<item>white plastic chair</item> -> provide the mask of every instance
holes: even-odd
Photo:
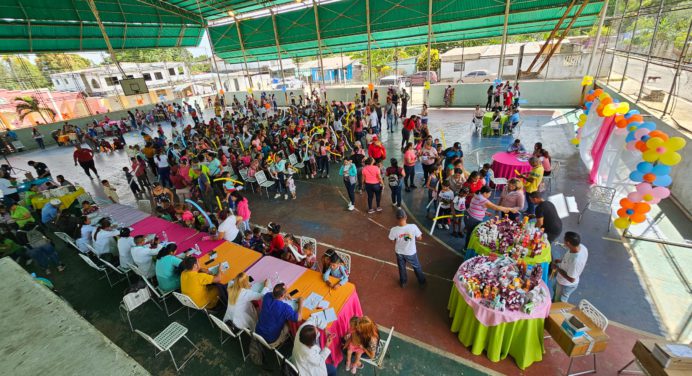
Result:
[[[149,214],[153,214],[152,204],[150,200],[137,200],[137,206],[139,210],[145,212]]]
[[[241,179],[248,184],[253,192],[254,194],[254,183],[258,182],[257,181],[254,177],[249,177],[247,173],[247,169],[240,169],[239,172],[241,176]]]
[[[190,311],[191,309],[195,311],[195,313],[200,311],[204,313],[208,317],[210,316],[206,308],[206,304],[204,307],[200,307],[188,296],[179,292],[173,291],[172,293],[181,304],[187,308],[188,320],[195,314],[191,314]],[[213,325],[210,318],[210,323]]]
[[[295,154],[291,153],[290,155],[289,153],[288,159],[292,166],[297,169],[301,171],[302,171],[305,165],[304,166],[304,162],[298,162],[297,156]]]
[[[304,249],[305,245],[308,244],[313,251],[313,255],[317,256],[317,243],[316,239],[308,237],[303,236],[301,237],[300,238],[300,246],[301,250]]]
[[[611,206],[617,190],[613,188],[602,186],[591,186],[588,196],[588,201],[585,207],[580,212],[578,222],[579,224],[586,210],[590,210],[596,212],[606,214],[608,215],[608,233],[610,230],[610,224],[612,220],[612,211]]]
[[[183,308],[182,306],[176,310],[170,313],[167,303],[167,298],[171,296],[174,291],[164,292],[157,287],[152,284],[134,264],[129,265],[131,270],[141,277],[145,282],[150,290],[158,300],[160,300],[164,306],[164,310],[169,317],[178,312]],[[153,300],[152,300],[160,309],[161,307]]]
[[[120,275],[122,277],[113,283],[113,285],[114,285],[124,280],[127,280],[129,286],[131,283],[129,277],[129,269],[122,269],[119,267],[117,267],[112,264],[104,259],[100,258],[99,257],[99,261],[106,267],[106,272],[108,275],[108,269],[112,270],[116,275]]]
[[[494,191],[494,196],[497,197],[497,193],[500,186],[506,186],[508,183],[508,179],[499,177],[494,177],[494,175],[491,179],[491,181],[494,185],[495,186]]]
[[[350,275],[351,273],[351,257],[349,254],[339,251],[335,250],[335,252],[344,263],[346,270],[347,274]]]
[[[55,235],[63,241],[74,248],[79,252],[81,253],[80,249],[79,248],[73,238],[67,234],[63,232],[54,232]]]
[[[129,293],[124,296],[119,308],[120,313],[123,320],[124,318],[122,313],[124,312],[130,327],[131,331],[134,331],[130,316],[130,313],[151,299],[151,294],[147,288],[143,288],[135,292]]]
[[[275,354],[275,355],[280,366],[281,365],[281,361],[279,357],[278,352],[275,347],[272,347],[263,337],[258,334],[254,332],[251,332],[252,338],[252,339],[257,341],[266,349]]]
[[[560,168],[560,162],[555,160],[553,160],[551,164],[551,173],[549,176],[545,176],[543,177],[543,181],[548,187],[547,191],[552,192],[552,183],[553,179],[556,179],[558,172],[559,174]]]
[[[180,371],[186,364],[200,349],[186,336],[188,329],[176,322],[173,322],[154,338],[153,338],[137,329],[134,331],[137,333],[150,343],[156,348],[155,357],[166,350],[169,353],[176,369],[176,371]],[[174,345],[181,339],[185,338],[195,349],[190,355],[188,355],[184,362],[179,367],[170,349]]]
[[[380,339],[376,350],[375,359],[370,359],[361,357],[361,361],[375,367],[374,370],[375,374],[377,373],[377,369],[382,369],[384,362],[384,360],[388,350],[394,330],[394,327],[392,327],[389,332],[386,340]]]
[[[103,273],[108,282],[110,287],[112,287],[117,283],[121,281],[118,281],[114,283],[111,280],[107,270],[105,267],[97,265],[96,263],[87,256],[81,253],[77,254],[84,260],[87,265],[96,270],[99,272]],[[98,279],[100,280],[104,278],[103,276]]]
[[[258,171],[255,176],[255,177],[260,188],[260,192],[261,194],[261,189],[264,188],[266,192],[267,198],[269,198],[268,189],[273,186],[276,182],[267,180],[266,176],[264,172],[265,171]]]
[[[237,339],[240,346],[242,356],[244,361],[245,361],[247,357],[245,354],[242,342],[242,333],[245,332],[241,329],[237,329],[235,333],[232,328],[222,320],[217,317],[213,315],[209,315],[209,317],[214,324],[220,329],[220,341],[223,345],[228,339],[233,338]],[[229,336],[224,339],[224,334],[225,333]]]
[[[606,316],[597,309],[586,299],[582,299],[579,303],[579,310],[583,313],[600,329],[601,329],[604,333],[608,325],[608,320]],[[596,357],[597,353],[592,353],[593,365],[593,369],[574,373],[570,373],[573,364],[573,360],[577,357],[570,357],[570,362],[567,371],[567,376],[574,376],[592,373],[597,373],[597,359]]]
[[[290,361],[288,357],[286,357],[277,350],[275,350],[275,354],[277,357],[279,361],[279,366],[283,366],[284,363],[295,375],[299,375],[299,372],[296,366]]]

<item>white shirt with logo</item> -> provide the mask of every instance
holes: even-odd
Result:
[[[416,238],[423,235],[418,227],[414,224],[407,224],[404,226],[396,226],[391,229],[388,238],[395,241],[395,252],[400,255],[409,256],[416,254]]]

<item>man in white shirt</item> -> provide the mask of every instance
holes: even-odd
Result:
[[[130,228],[121,228],[120,231],[120,236],[117,241],[117,245],[119,257],[120,267],[124,269],[130,269],[130,265],[134,264],[134,261],[132,257],[131,249],[135,246],[134,238],[130,236]]]
[[[135,246],[131,248],[132,258],[136,266],[142,273],[148,279],[155,277],[155,264],[153,259],[158,253],[162,246],[163,245],[159,244],[157,238],[150,244],[145,243],[145,238],[143,235],[139,235],[134,238]]]
[[[391,229],[388,238],[395,242],[395,250],[399,272],[400,284],[402,288],[406,286],[407,282],[407,277],[406,262],[411,265],[421,286],[425,285],[427,281],[423,273],[417,256],[416,241],[422,239],[422,233],[416,225],[412,224],[407,224],[407,216],[404,210],[398,209],[396,215],[399,224]]]
[[[580,236],[574,232],[566,232],[564,236],[564,244],[568,251],[561,259],[552,260],[551,268],[556,269],[556,289],[553,301],[567,302],[571,294],[576,290],[579,283],[580,275],[582,274],[588,258],[588,251],[586,247],[580,243]]]
[[[242,239],[238,225],[243,222],[243,218],[239,216],[236,216],[229,211],[228,216],[225,220],[220,223],[217,230],[218,232],[218,237],[230,242],[233,242],[239,245]]]

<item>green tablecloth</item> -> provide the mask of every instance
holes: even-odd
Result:
[[[448,305],[449,314],[452,319],[451,331],[458,334],[458,339],[464,346],[471,347],[471,352],[475,355],[481,355],[484,350],[491,361],[497,362],[511,355],[519,368],[523,370],[528,367],[534,362],[541,361],[544,350],[544,319],[535,319],[521,320],[509,323],[504,323],[496,326],[486,327],[477,320],[472,309],[466,302],[453,283]]]
[[[551,249],[550,244],[547,244],[545,250],[544,248],[541,254],[534,257],[524,257],[523,259],[527,264],[532,265],[546,263],[550,263],[552,259],[551,253]],[[480,242],[477,233],[477,227],[473,232],[471,237],[467,248],[472,249],[479,255],[487,255],[491,253],[491,250],[487,247],[483,246]]]
[[[491,124],[493,116],[493,112],[486,112],[483,117],[483,124],[482,135],[485,136],[489,136],[493,134],[491,126]],[[502,126],[505,124],[509,117],[508,115],[501,115],[500,123]]]

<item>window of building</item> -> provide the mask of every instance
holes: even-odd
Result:
[[[150,73],[143,73],[143,79],[146,81],[151,81],[152,78]]]
[[[183,75],[184,73],[184,69],[181,65],[179,68],[178,66],[178,75]]]
[[[154,76],[156,80],[162,80],[163,78],[163,76],[161,72],[154,72]]]
[[[169,68],[168,71],[169,71],[169,75],[173,76],[176,75],[176,72],[174,68]]]
[[[107,87],[108,86],[113,86],[117,85],[119,81],[117,77],[115,76],[111,76],[113,77],[106,77],[105,79]]]
[[[455,62],[454,65],[454,72],[462,72],[464,68],[464,62]]]
[[[505,59],[504,62],[504,66],[512,66],[514,63],[514,59],[510,58],[509,59]]]
[[[99,89],[100,87],[100,86],[97,80],[93,78],[91,80],[91,85],[93,89]]]
[[[128,79],[132,79],[135,77],[132,75],[127,75],[126,78]]]

